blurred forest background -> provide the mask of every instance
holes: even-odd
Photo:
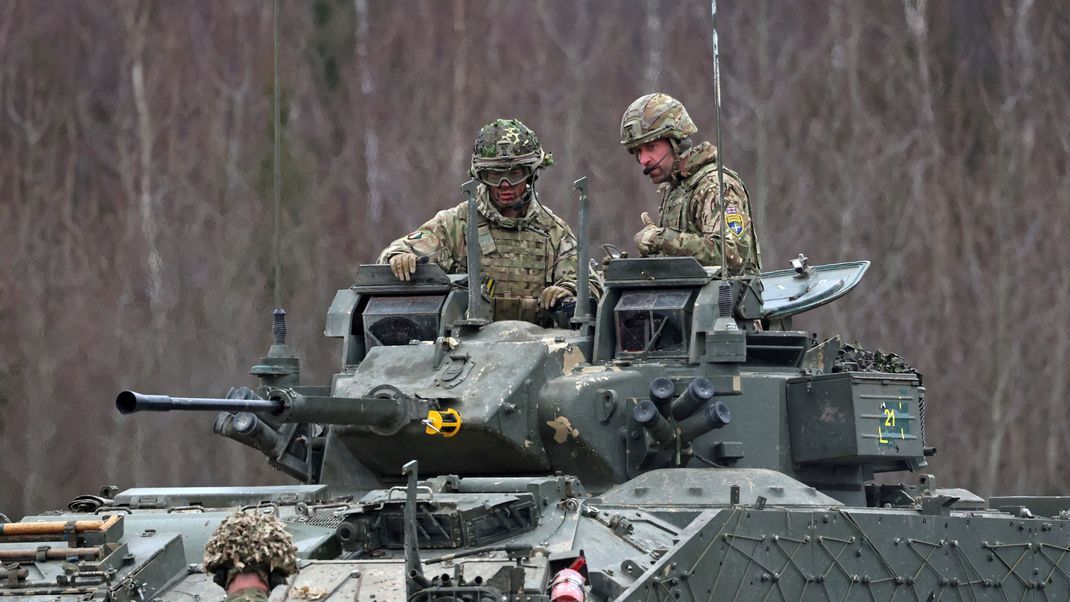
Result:
[[[867,279],[849,297],[800,320],[805,328],[902,354],[926,375],[929,443],[941,449],[932,466],[942,484],[957,483],[983,493],[1053,493],[1070,481],[1070,407],[1067,403],[1070,344],[1070,14],[1061,3],[1026,0],[720,1],[725,163],[740,172],[751,192],[767,269],[780,269],[800,251],[817,263],[872,259]],[[117,415],[112,402],[119,389],[213,397],[253,380],[247,370],[269,348],[272,301],[271,176],[272,3],[266,0],[173,2],[124,0],[0,0],[0,510],[12,517],[65,505],[71,497],[109,485],[281,484],[259,454],[211,433],[212,415]],[[709,1],[703,0],[284,0],[281,54],[283,106],[283,298],[307,383],[327,383],[338,364],[336,344],[321,335],[334,290],[350,285],[356,266],[442,208],[458,203],[473,139],[481,125],[499,116],[519,118],[533,128],[559,160],[538,183],[546,204],[575,224],[573,178],[588,175],[593,203],[592,240],[631,248],[641,211],[656,211],[655,191],[617,141],[620,114],[640,94],[660,90],[682,99],[706,139],[715,134]]]

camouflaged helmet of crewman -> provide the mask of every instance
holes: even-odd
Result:
[[[682,103],[665,93],[655,93],[642,96],[632,102],[623,114],[620,127],[621,143],[643,167],[644,175],[648,175],[655,184],[668,181],[677,173],[681,156],[692,147],[692,137],[698,130]]]
[[[230,594],[255,590],[264,593],[285,582],[288,577],[297,572],[297,549],[283,522],[273,514],[266,514],[258,510],[251,512],[235,512],[223,520],[206,543],[203,564],[205,572],[212,575],[215,582]]]
[[[544,150],[536,134],[517,119],[498,119],[482,127],[476,138],[472,155],[470,175],[486,186],[494,203],[503,214],[523,215],[534,194],[534,184],[538,176],[538,170],[554,164],[553,156]]]

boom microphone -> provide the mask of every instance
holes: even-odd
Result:
[[[660,164],[663,159],[668,155],[670,151],[666,150],[659,158],[655,163],[648,167],[644,168],[643,175],[650,175]]]

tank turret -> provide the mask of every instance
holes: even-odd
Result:
[[[781,329],[794,314],[844,294],[860,280],[868,264],[863,262],[772,273],[751,279],[722,280],[690,258],[618,259],[610,263],[592,347],[580,331],[539,328],[522,322],[494,322],[477,329],[455,327],[466,311],[466,278],[451,278],[432,265],[420,265],[411,283],[397,282],[385,266],[361,266],[356,286],[338,293],[329,313],[327,334],[343,339],[342,366],[329,391],[305,387],[234,389],[228,399],[204,400],[121,393],[116,402],[120,411],[215,409],[228,411],[216,420],[216,431],[270,454],[275,464],[309,483],[323,482],[336,466],[363,465],[375,478],[368,488],[390,483],[402,463],[417,459],[425,476],[449,475],[494,476],[571,474],[597,493],[655,468],[714,466],[775,469],[847,502],[865,504],[865,484],[878,471],[918,469],[925,465],[919,422],[921,391],[917,375],[834,374],[817,356],[835,351],[800,332],[764,329],[762,322]],[[306,458],[286,457],[298,438]],[[762,296],[766,290],[779,292],[763,305]]]

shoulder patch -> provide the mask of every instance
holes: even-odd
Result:
[[[422,238],[422,232],[418,231],[415,231],[409,234],[408,234],[406,238],[410,240],[417,240],[421,238]]]
[[[725,221],[728,228],[737,235],[739,235],[743,232],[744,222],[742,216],[730,208],[726,208],[725,215]]]

